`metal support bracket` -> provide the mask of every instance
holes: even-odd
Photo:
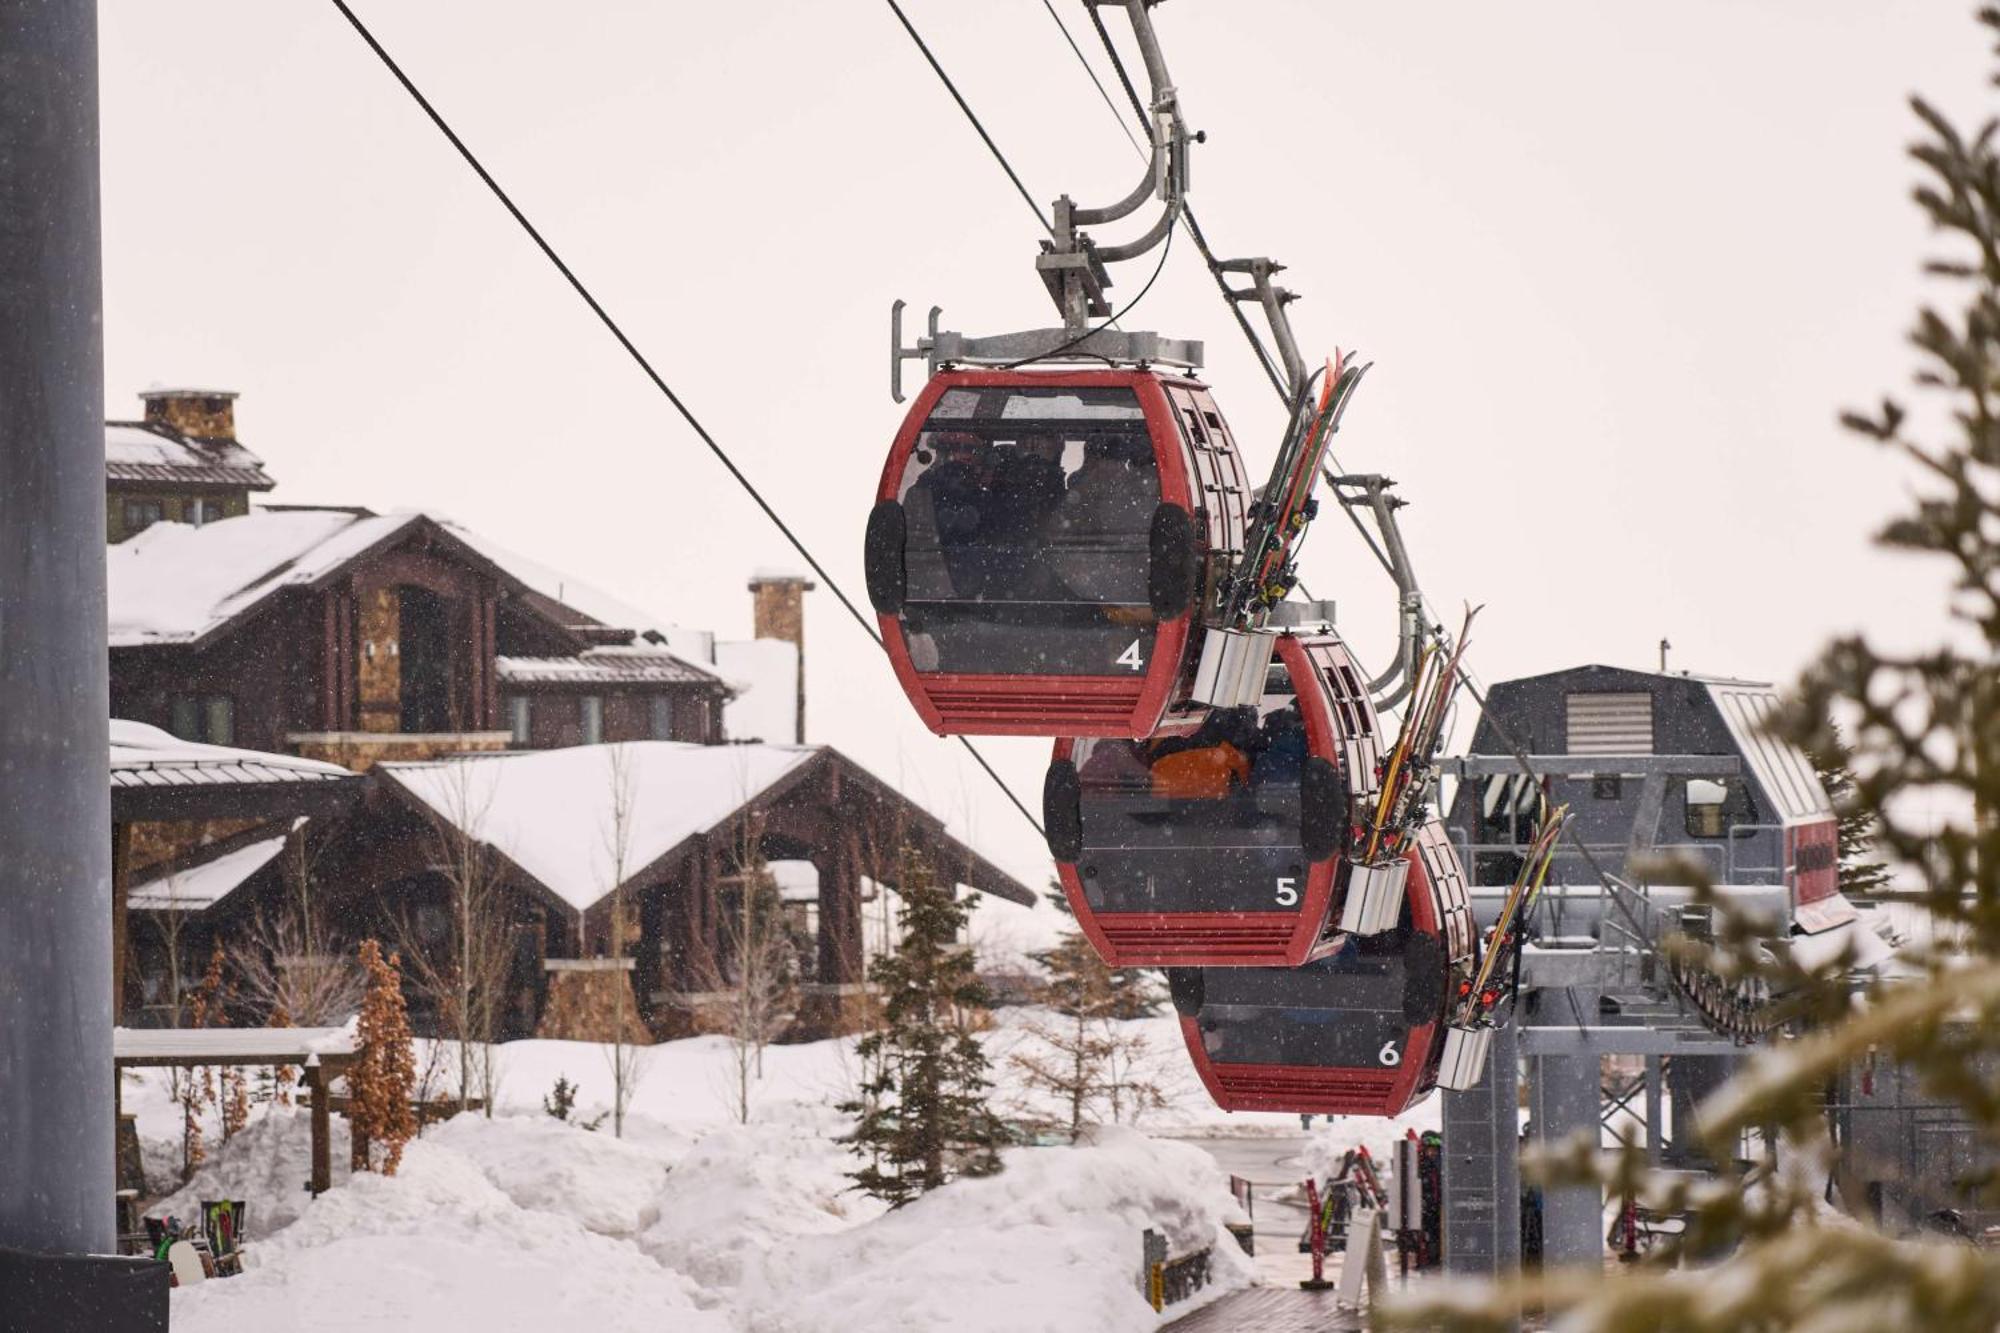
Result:
[[[1395,659],[1382,674],[1367,683],[1378,709],[1394,708],[1408,694],[1414,679],[1418,648],[1426,629],[1423,595],[1396,514],[1407,502],[1391,494],[1395,481],[1381,474],[1353,474],[1336,476],[1329,472],[1322,475],[1339,503],[1349,509],[1365,508],[1372,516],[1383,540],[1382,553],[1398,591],[1398,646]]]
[[[906,401],[902,378],[904,360],[923,360],[929,375],[946,365],[1007,366],[1038,361],[1082,361],[1139,366],[1158,365],[1191,370],[1203,366],[1205,350],[1203,341],[1171,338],[1153,332],[1098,328],[1081,335],[1068,328],[1048,328],[977,337],[939,328],[941,307],[930,307],[926,333],[907,348],[903,343],[903,313],[907,304],[898,298],[891,308],[891,396],[897,404]]]

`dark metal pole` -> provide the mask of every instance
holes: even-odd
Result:
[[[10,0],[0,6],[0,1245],[48,1255],[108,1254],[115,1246],[109,804],[107,765],[108,695],[96,0]]]

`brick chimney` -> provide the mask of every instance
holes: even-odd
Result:
[[[145,408],[145,424],[165,426],[196,440],[235,442],[236,436],[233,405],[238,393],[226,390],[153,388],[141,393]]]
[[[756,639],[777,639],[791,642],[797,650],[796,744],[805,742],[805,664],[803,630],[803,596],[817,585],[803,575],[785,571],[761,569],[752,574],[748,584],[753,597],[753,632]]]

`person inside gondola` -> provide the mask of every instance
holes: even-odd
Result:
[[[984,520],[990,447],[975,434],[961,431],[941,432],[933,442],[940,456],[910,487],[904,499],[912,530],[920,533],[929,528],[944,559],[945,572],[950,584],[949,594],[961,597],[979,597],[988,579],[981,545],[987,524]]]
[[[1064,499],[1066,477],[1062,467],[1063,442],[1052,434],[1026,434],[1011,448],[1002,448],[985,503],[981,541],[986,579],[982,596],[989,601],[1058,602],[1072,600],[1074,596],[1048,566],[1045,555],[1051,527]]]
[[[1249,780],[1253,787],[1262,787],[1270,784],[1297,785],[1301,779],[1310,748],[1302,714],[1295,699],[1290,703],[1266,716],[1260,729],[1260,745]]]
[[[1154,741],[1146,748],[1154,797],[1179,800],[1222,800],[1248,786],[1254,757],[1262,745],[1254,706],[1212,710],[1193,733]]]
[[[1087,600],[1102,604],[1143,600],[1144,585],[1135,585],[1128,562],[1104,559],[1106,547],[1121,548],[1145,537],[1160,497],[1149,440],[1107,433],[1092,435],[1084,441],[1082,463],[1069,478],[1054,533],[1066,583]]]

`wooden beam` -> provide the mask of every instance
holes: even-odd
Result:
[[[331,1188],[330,1143],[330,1113],[326,1083],[327,1069],[315,1059],[305,1067],[305,1080],[311,1092],[311,1166],[308,1187],[314,1198]]]

